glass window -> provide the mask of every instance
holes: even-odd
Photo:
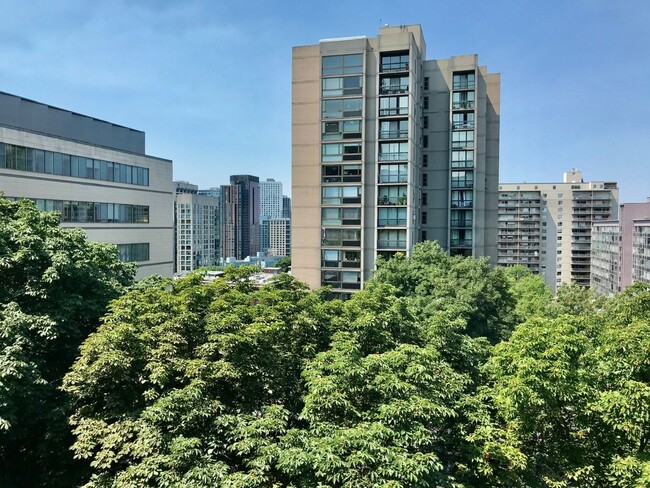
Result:
[[[453,78],[453,89],[471,89],[475,88],[475,74],[472,70],[472,72],[464,72],[454,73]]]
[[[361,182],[361,165],[322,165],[322,181],[325,183],[350,182]]]
[[[456,131],[452,132],[452,148],[474,147],[474,133],[473,129],[468,131]]]
[[[395,226],[405,226],[407,222],[407,207],[379,207],[377,211],[378,219],[377,223],[378,227]]]
[[[451,208],[471,208],[473,205],[473,190],[451,190]]]
[[[384,95],[387,94],[396,94],[407,93],[409,90],[409,76],[391,76],[389,77],[382,77],[380,84],[380,94]]]
[[[401,120],[386,120],[380,121],[380,126],[379,139],[387,139],[404,138],[408,137],[408,119],[403,119]]]
[[[474,159],[474,150],[463,150],[459,151],[455,150],[452,151],[451,164],[452,168],[469,168],[473,167]]]
[[[399,186],[383,186],[379,187],[378,192],[378,205],[407,205],[407,186]]]
[[[379,160],[383,161],[408,160],[408,142],[387,142],[385,143],[380,143],[379,152]]]
[[[322,204],[346,204],[361,203],[361,186],[327,186],[322,188]]]
[[[322,123],[322,139],[325,140],[350,139],[361,138],[361,120],[345,120],[341,121],[327,121]]]
[[[385,249],[404,249],[406,246],[406,230],[388,229],[380,229],[377,231],[378,237],[378,248]]]
[[[399,97],[384,97],[380,98],[380,106],[379,115],[382,116],[407,115],[409,111],[408,96],[401,96]]]
[[[382,54],[381,59],[380,66],[381,72],[398,71],[405,71],[409,69],[409,53],[392,53],[390,54]]]
[[[451,188],[473,188],[473,171],[451,171]]]
[[[461,92],[453,92],[452,97],[452,109],[473,109],[475,104],[475,91],[463,91]]]
[[[453,129],[461,129],[474,128],[474,111],[470,112],[461,112],[453,113],[452,118],[452,123]]]
[[[404,183],[408,181],[408,164],[383,164],[379,166],[379,183]]]
[[[362,93],[362,76],[346,76],[348,77],[324,78],[322,80],[322,96],[325,97],[341,96],[354,95],[358,95]]]
[[[350,143],[336,144],[329,143],[331,144],[322,144],[322,162],[339,161],[348,161],[361,160],[361,153],[362,143]]]
[[[322,103],[322,119],[333,118],[357,117],[362,115],[362,98],[352,98],[350,99],[342,99],[324,100]]]
[[[342,74],[361,74],[363,71],[363,54],[350,54],[348,55],[323,56],[322,61],[322,72],[323,76],[328,76]]]
[[[451,210],[451,227],[472,227],[473,223],[473,214],[471,210]]]
[[[361,219],[361,209],[358,207],[343,207],[341,208],[322,208],[322,212],[321,221],[322,225],[360,225]]]

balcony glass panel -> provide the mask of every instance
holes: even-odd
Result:
[[[473,190],[451,190],[451,208],[471,208],[473,205]]]
[[[406,183],[408,180],[408,164],[383,164],[379,166],[379,183]]]
[[[378,205],[407,205],[407,186],[383,186],[379,187],[378,196]]]
[[[380,68],[381,72],[402,71],[407,71],[409,68],[409,57],[408,53],[404,54],[400,54],[382,55],[381,58]]]
[[[361,74],[363,71],[363,54],[349,54],[347,55],[323,56],[322,61],[322,72],[323,76],[339,75],[344,74]]]
[[[348,77],[322,78],[322,95],[324,98],[329,97],[339,96],[360,95],[362,92],[362,76],[346,76]]]
[[[408,120],[404,119],[402,120],[384,120],[380,122],[379,139],[387,139],[408,138]]]
[[[378,249],[402,249],[406,248],[406,230],[386,229],[379,229],[378,232]]]
[[[344,99],[322,100],[322,119],[331,119],[353,117],[358,117],[362,115],[362,98],[348,98]]]
[[[380,97],[380,102],[379,116],[385,116],[408,115],[409,111],[408,96],[402,96],[398,97]]]
[[[473,109],[475,106],[475,91],[464,91],[462,92],[454,92],[452,95],[452,108],[457,110],[464,109]]]
[[[394,143],[380,143],[379,148],[379,161],[391,161],[408,160],[408,142],[396,142]]]
[[[380,90],[380,94],[384,95],[397,94],[408,93],[409,89],[409,76],[396,77],[384,77],[381,79]]]
[[[362,138],[361,127],[361,120],[344,120],[340,121],[327,121],[322,123],[322,140],[358,139]]]
[[[378,227],[395,226],[405,226],[407,223],[407,209],[404,207],[397,207],[393,208],[387,207],[379,207],[378,210]]]

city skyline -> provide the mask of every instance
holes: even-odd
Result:
[[[570,168],[579,168],[591,178],[619,182],[621,202],[646,201],[647,179],[638,177],[646,168],[643,146],[650,128],[646,115],[650,102],[638,93],[650,70],[644,59],[650,40],[643,32],[650,17],[650,3],[638,1],[608,2],[465,2],[462,9],[456,4],[415,2],[407,14],[402,7],[386,2],[359,2],[354,15],[344,15],[346,3],[332,2],[322,11],[309,4],[260,2],[213,4],[202,1],[178,3],[145,1],[132,4],[98,1],[91,5],[76,0],[58,6],[45,1],[21,2],[0,0],[0,10],[10,12],[13,20],[0,26],[4,62],[0,68],[0,90],[147,132],[147,153],[174,160],[174,179],[206,183],[201,186],[217,186],[226,182],[230,174],[247,173],[280,181],[290,189],[291,46],[317,43],[320,39],[353,35],[372,35],[380,25],[421,24],[432,58],[480,53],[481,63],[502,74],[500,182],[549,181]]]

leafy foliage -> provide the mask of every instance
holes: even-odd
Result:
[[[0,486],[69,486],[75,477],[68,448],[70,436],[67,424],[65,399],[59,389],[63,376],[73,362],[80,342],[96,328],[110,300],[118,295],[133,279],[134,267],[119,262],[116,247],[87,241],[82,231],[61,229],[57,214],[39,212],[31,201],[12,202],[0,199],[0,339],[0,463],[8,468],[0,471]]]

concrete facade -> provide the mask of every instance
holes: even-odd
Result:
[[[8,198],[28,198],[34,200],[41,209],[59,211],[62,216],[61,227],[78,227],[84,229],[89,240],[116,244],[123,260],[138,262],[137,279],[153,274],[171,276],[173,267],[173,206],[172,161],[149,156],[144,153],[144,133],[36,102],[0,92],[0,191]]]
[[[615,219],[618,215],[618,204],[619,192],[616,183],[599,181],[584,182],[580,170],[573,170],[564,174],[563,181],[556,183],[504,183],[499,186],[499,235],[498,264],[506,266],[520,264],[541,275],[554,293],[561,284],[575,284],[588,287],[590,283],[591,253],[591,223]]]
[[[344,295],[361,288],[372,275],[378,256],[389,258],[396,253],[409,253],[416,242],[435,239],[452,254],[486,256],[496,263],[500,76],[479,65],[477,55],[459,56],[444,60],[426,61],[426,47],[420,25],[383,27],[377,38],[359,37],[323,40],[318,45],[295,47],[293,51],[292,96],[292,274],[313,287],[330,285],[336,293]]]

